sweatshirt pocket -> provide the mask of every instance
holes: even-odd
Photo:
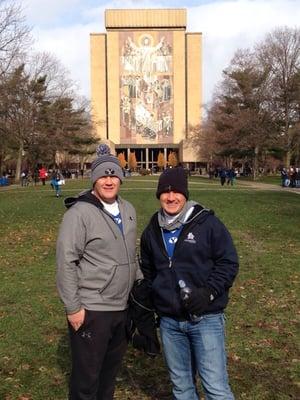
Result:
[[[120,264],[111,266],[111,270],[109,275],[106,280],[101,287],[99,287],[98,291],[102,298],[106,300],[115,299],[113,300],[122,299],[128,295],[130,284],[130,267],[128,263],[124,264]]]

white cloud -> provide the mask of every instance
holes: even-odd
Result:
[[[46,0],[42,1],[38,0],[24,0],[22,3],[22,7],[28,19],[30,24],[35,25],[42,25],[44,24],[49,25],[55,22],[57,18],[63,15],[67,16],[70,12],[70,10],[73,10],[80,6],[80,3],[85,3],[81,0]]]
[[[54,55],[66,68],[70,73],[71,80],[78,82],[80,92],[89,98],[89,59],[90,55],[89,50],[89,35],[91,26],[74,25],[68,28],[56,28],[50,31],[37,29],[33,32],[37,38],[35,49],[38,51],[46,51]]]
[[[193,8],[188,11],[188,28],[192,31],[201,31],[203,34],[203,57],[204,101],[210,101],[214,87],[222,77],[222,71],[229,63],[235,52],[239,48],[253,47],[255,43],[263,39],[265,35],[276,27],[286,25],[292,27],[299,26],[300,16],[299,0],[237,0],[237,1],[217,2]]]
[[[207,2],[196,7],[189,7],[189,2],[183,0],[181,6],[188,9],[188,21],[187,32],[203,32],[203,72],[204,98],[205,102],[210,100],[214,86],[220,81],[223,68],[227,67],[236,50],[240,48],[252,47],[255,43],[263,38],[265,34],[278,26],[286,25],[292,27],[299,26],[300,16],[299,0],[239,0]],[[93,32],[104,32],[104,8],[144,8],[151,7],[159,8],[160,4],[147,1],[118,1],[107,3],[100,0],[43,0],[41,9],[41,2],[37,0],[25,0],[24,6],[28,19],[29,24],[34,26],[33,33],[36,39],[36,49],[53,53],[65,66],[70,71],[72,79],[78,81],[82,93],[88,97],[90,93],[89,70],[89,34]],[[168,1],[161,2],[164,7],[168,6]],[[173,7],[170,2],[169,7]]]

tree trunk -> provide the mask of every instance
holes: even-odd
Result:
[[[3,161],[3,157],[4,159],[3,154],[3,153],[1,150],[0,155],[0,177],[4,176],[3,175],[3,167],[4,169]]]
[[[18,182],[20,181],[21,170],[22,166],[23,149],[23,142],[20,142],[20,145],[18,153],[17,161],[16,166],[15,181]]]
[[[300,162],[300,153],[299,148],[298,148],[295,153],[295,166],[299,166]]]
[[[254,151],[253,168],[253,180],[256,180],[257,176],[258,168],[258,161],[259,147],[257,146],[255,146]]]
[[[285,155],[285,167],[288,168],[290,167],[291,159],[291,151],[289,150],[288,149]]]
[[[79,165],[79,169],[82,170],[84,170],[84,157],[80,157]]]

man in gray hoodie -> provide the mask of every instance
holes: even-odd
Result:
[[[91,176],[93,188],[74,198],[65,201],[68,208],[60,227],[57,243],[57,288],[61,299],[64,304],[68,323],[72,358],[72,369],[70,383],[69,400],[113,400],[116,376],[121,364],[127,346],[126,333],[127,304],[129,294],[135,281],[142,278],[136,262],[136,212],[132,205],[117,195],[123,179],[123,172],[118,159],[111,154],[108,145],[99,145],[97,152],[98,156],[92,164]]]

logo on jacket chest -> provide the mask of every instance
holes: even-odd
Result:
[[[122,223],[122,219],[119,217],[114,217],[114,219],[116,223],[116,224],[120,225]]]
[[[187,235],[187,237],[183,240],[186,242],[194,244],[196,243],[195,237],[193,233],[191,232],[190,231]]]
[[[178,238],[174,236],[175,237],[170,237],[168,240],[168,241],[172,246],[172,244],[176,244],[176,243],[178,239]]]

